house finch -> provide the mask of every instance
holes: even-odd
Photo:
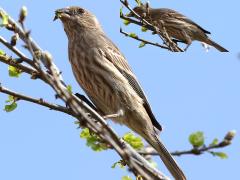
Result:
[[[218,44],[213,41],[206,35],[211,33],[200,26],[185,16],[173,10],[165,8],[154,9],[145,5],[140,5],[142,6],[138,6],[133,9],[136,13],[161,30],[163,25],[164,26],[169,36],[179,41],[187,44],[187,46],[185,50],[191,45],[192,41],[196,40],[207,44],[214,47],[220,51],[223,52],[228,52],[228,50],[227,50]],[[134,15],[131,11],[127,16],[132,17],[134,16]]]
[[[145,95],[138,82],[135,76],[131,70],[125,58],[118,49],[105,34],[98,21],[94,15],[85,9],[78,7],[70,7],[56,10],[56,18],[59,18],[62,22],[68,38],[68,48],[69,58],[75,78],[86,93],[103,116],[113,119],[115,122],[126,125],[134,131],[141,135],[150,144],[157,150],[161,158],[174,177],[178,180],[184,180],[186,179],[183,173],[175,161],[157,136],[157,129],[162,130],[161,126],[157,121],[154,116]]]

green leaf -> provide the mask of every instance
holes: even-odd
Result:
[[[8,100],[4,101],[7,103],[14,102],[15,101],[14,96],[10,95],[8,96]]]
[[[8,23],[9,16],[3,12],[1,10],[0,12],[0,16],[2,20],[0,24],[0,27],[5,27]]]
[[[212,152],[210,153],[214,156],[217,156],[221,158],[222,159],[227,159],[228,157],[228,155],[226,153],[222,152]]]
[[[123,175],[122,180],[131,180],[133,179],[129,176],[124,176]]]
[[[120,166],[118,167],[123,168],[125,167],[122,162],[122,160],[119,161],[114,163],[114,164],[110,167],[114,169],[115,168],[117,167],[115,166]]]
[[[126,20],[123,20],[124,25],[126,25],[126,26],[130,24],[130,21]]]
[[[204,143],[204,139],[205,141],[204,137],[204,133],[200,131],[193,133],[189,136],[189,142],[195,147],[201,147]]]
[[[97,137],[93,135],[93,136],[88,137],[87,140],[87,146],[91,147],[93,150],[97,150],[98,148],[98,143],[97,145],[98,138]]]
[[[143,148],[144,146],[142,139],[139,137],[134,136],[132,133],[128,133],[123,136],[123,140],[130,144],[134,149],[139,150]]]
[[[141,0],[135,0],[135,1],[138,5],[139,6],[143,5],[142,4]]]
[[[72,93],[72,89],[71,85],[67,85],[67,91],[70,93]]]
[[[116,167],[119,163],[120,162],[116,162],[110,167],[114,169],[115,167],[116,169]]]
[[[129,36],[133,38],[137,38],[138,36],[134,33],[130,33]]]
[[[16,109],[17,108],[17,104],[18,103],[14,102],[9,105],[5,105],[4,111],[5,110],[6,112],[10,112]]]
[[[91,136],[88,128],[84,128],[80,134],[80,137],[85,139]]]
[[[141,29],[142,32],[147,32],[148,29],[147,28],[142,26]]]
[[[139,48],[141,48],[145,46],[147,44],[145,42],[141,42],[139,46]]]
[[[120,16],[124,15],[123,14],[123,5],[120,9]]]
[[[210,146],[213,146],[218,144],[219,142],[219,141],[216,137],[212,142],[211,144],[210,142]]]
[[[106,144],[101,142],[101,140],[96,134],[92,133],[91,134],[88,128],[84,128],[80,134],[80,137],[84,139],[86,139],[86,145],[92,149],[94,151],[98,152],[108,149],[107,145]]]
[[[10,78],[11,77],[17,77],[18,78],[20,76],[21,72],[20,70],[13,66],[8,66],[8,70]]]
[[[0,55],[5,55],[5,52],[2,50],[0,50]]]
[[[10,95],[9,95],[7,100],[4,102],[9,103],[11,103],[6,105],[5,105],[4,109],[6,112],[10,112],[17,108],[17,103],[15,102],[16,100],[14,96]]]

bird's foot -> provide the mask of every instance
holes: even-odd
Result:
[[[173,42],[177,45],[179,43],[185,43],[185,41],[176,39],[172,39]]]
[[[121,109],[115,114],[111,114],[103,116],[104,119],[109,119],[121,117],[125,114],[124,113],[122,109]]]
[[[186,52],[190,45],[189,43],[184,50],[184,52]]]

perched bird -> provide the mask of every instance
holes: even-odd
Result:
[[[113,119],[115,122],[126,125],[134,131],[139,134],[150,144],[156,149],[165,164],[176,180],[184,180],[186,179],[181,169],[160,140],[157,135],[157,129],[161,131],[161,126],[155,118],[146,97],[135,76],[129,66],[125,58],[119,50],[105,34],[96,17],[88,11],[80,7],[68,7],[66,8],[56,10],[56,14],[55,19],[59,18],[62,22],[68,38],[68,50],[70,63],[71,63],[73,72],[78,83],[86,93],[97,108],[101,115],[107,118]]]
[[[191,45],[192,41],[196,40],[207,44],[214,47],[220,51],[223,52],[228,52],[228,50],[227,50],[215,42],[210,39],[210,38],[206,35],[211,33],[200,26],[185,16],[173,10],[165,8],[154,9],[145,5],[142,4],[141,6],[138,6],[133,9],[137,14],[148,21],[161,30],[163,25],[164,26],[167,32],[170,37],[175,39],[180,42],[187,44],[187,46],[185,50]],[[127,15],[130,17],[135,17],[134,13],[131,12]]]

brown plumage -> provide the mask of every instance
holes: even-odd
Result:
[[[186,50],[190,45],[191,45],[192,41],[196,40],[207,44],[214,47],[220,51],[223,52],[228,52],[228,50],[227,50],[218,44],[213,41],[206,35],[211,33],[200,26],[185,16],[173,10],[165,8],[154,9],[149,7],[150,8],[146,8],[146,5],[142,5],[134,8],[133,10],[142,17],[144,18],[151,23],[161,29],[162,23],[165,28],[169,36],[179,41],[187,44]],[[131,17],[135,15],[131,13],[127,16]]]
[[[85,9],[78,7],[69,7],[67,8],[56,10],[56,17],[61,19],[68,38],[68,46],[69,58],[75,78],[86,93],[103,116],[119,113],[119,116],[111,118],[116,122],[127,125],[131,129],[139,134],[158,151],[161,158],[174,177],[179,180],[184,180],[186,179],[183,173],[175,161],[157,136],[156,129],[161,130],[161,126],[155,118],[152,112],[146,97],[137,80],[130,68],[125,58],[119,50],[107,37],[103,31],[98,21],[94,15]]]

